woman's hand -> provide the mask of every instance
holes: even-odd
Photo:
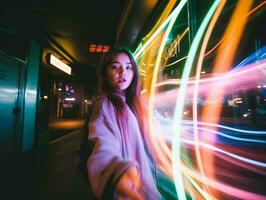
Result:
[[[117,200],[127,199],[134,200],[144,200],[139,191],[140,185],[140,179],[139,174],[136,168],[134,167],[132,167],[121,176],[116,186]]]

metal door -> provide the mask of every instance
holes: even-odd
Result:
[[[15,147],[15,139],[16,133],[15,129],[16,117],[20,110],[17,106],[18,98],[19,71],[19,62],[6,56],[0,54],[0,164],[6,162],[11,156]]]

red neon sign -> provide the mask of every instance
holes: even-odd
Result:
[[[89,44],[88,50],[89,52],[94,53],[104,53],[109,51],[110,47],[109,45],[101,45],[91,44],[90,46]]]

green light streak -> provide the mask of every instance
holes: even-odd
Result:
[[[152,35],[141,47],[142,48],[138,48],[134,53],[135,59],[139,59],[137,58],[140,57],[143,52],[147,47],[156,37],[165,27],[174,16],[178,11],[178,9],[182,9],[178,6],[181,4],[186,3],[187,0],[182,0],[179,4],[172,12],[167,18]],[[180,13],[180,10],[179,11]]]
[[[188,180],[199,193],[207,200],[212,200],[212,199],[208,194],[208,193],[201,189],[201,188],[191,177],[187,176],[186,177]]]
[[[180,169],[180,145],[181,127],[181,123],[177,123],[177,122],[181,122],[185,99],[185,94],[189,77],[190,72],[192,68],[193,62],[193,60],[195,56],[200,43],[202,36],[203,38],[204,31],[206,28],[214,12],[218,6],[220,2],[220,0],[216,0],[211,7],[208,12],[199,28],[190,48],[187,60],[186,61],[181,80],[179,91],[177,96],[173,122],[172,129],[172,137],[173,159],[173,167],[174,179],[177,192],[178,190],[180,190],[180,185],[182,190],[185,190],[182,186],[183,185],[182,180],[182,175]],[[184,191],[182,193],[182,194],[178,192],[178,198],[181,200],[186,199],[186,196],[184,195]]]

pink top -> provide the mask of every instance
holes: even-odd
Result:
[[[160,195],[158,191],[151,171],[151,167],[147,155],[145,151],[144,144],[140,131],[136,117],[126,103],[126,109],[128,113],[127,126],[123,129],[117,118],[117,116],[115,108],[111,102],[106,96],[102,96],[94,103],[89,125],[89,141],[93,148],[92,152],[88,160],[87,165],[89,180],[93,191],[96,197],[102,198],[106,195],[105,193],[115,188],[115,184],[122,174],[132,166],[136,166],[140,174],[141,180],[141,190],[143,193],[144,199],[151,200],[155,200],[160,199]],[[122,97],[124,101],[125,103],[125,97]]]

